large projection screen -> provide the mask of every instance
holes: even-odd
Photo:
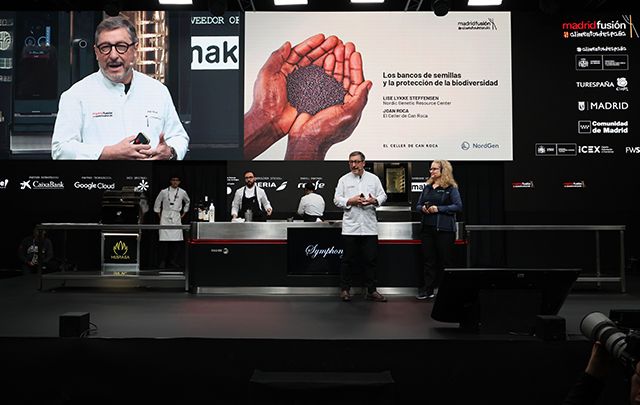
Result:
[[[450,12],[446,17],[437,17],[432,12],[392,13],[358,12],[338,13],[257,12],[245,14],[245,75],[244,98],[245,126],[245,156],[252,125],[248,125],[247,116],[254,102],[256,79],[271,54],[288,41],[294,47],[314,35],[337,36],[344,45],[350,41],[361,55],[363,79],[373,82],[355,129],[343,140],[327,140],[331,145],[326,152],[310,158],[308,154],[297,154],[286,128],[298,126],[289,119],[284,126],[284,136],[252,158],[259,160],[307,159],[344,160],[352,150],[362,150],[369,160],[427,160],[441,158],[452,160],[512,160],[512,98],[510,14],[506,12]],[[321,110],[304,121],[308,125],[326,110]],[[260,92],[270,91],[262,83]],[[331,126],[324,117],[321,125]]]

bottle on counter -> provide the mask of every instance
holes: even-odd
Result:
[[[208,196],[204,196],[204,201],[199,204],[198,209],[198,221],[207,221],[208,219],[208,209],[209,207]]]
[[[214,202],[211,202],[208,208],[208,221],[211,222],[215,222],[215,207],[213,203]]]

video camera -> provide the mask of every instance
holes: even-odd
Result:
[[[592,312],[584,317],[580,325],[580,329],[583,335],[593,341],[599,341],[612,356],[621,362],[626,371],[630,374],[634,374],[636,365],[640,359],[640,331],[619,327],[611,320],[603,314],[599,312]]]

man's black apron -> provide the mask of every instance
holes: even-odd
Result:
[[[248,209],[251,209],[252,213],[252,221],[257,222],[266,222],[266,214],[260,207],[258,201],[258,190],[257,186],[253,186],[256,187],[255,191],[254,196],[250,198],[246,197],[246,186],[243,191],[243,196],[241,204],[241,208],[239,212],[239,216],[245,218],[245,214]]]

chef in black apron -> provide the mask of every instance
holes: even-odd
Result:
[[[248,221],[265,222],[272,212],[272,208],[264,190],[255,184],[255,174],[251,171],[246,171],[244,174],[245,186],[236,190],[232,204],[231,213],[233,219],[240,217]]]

